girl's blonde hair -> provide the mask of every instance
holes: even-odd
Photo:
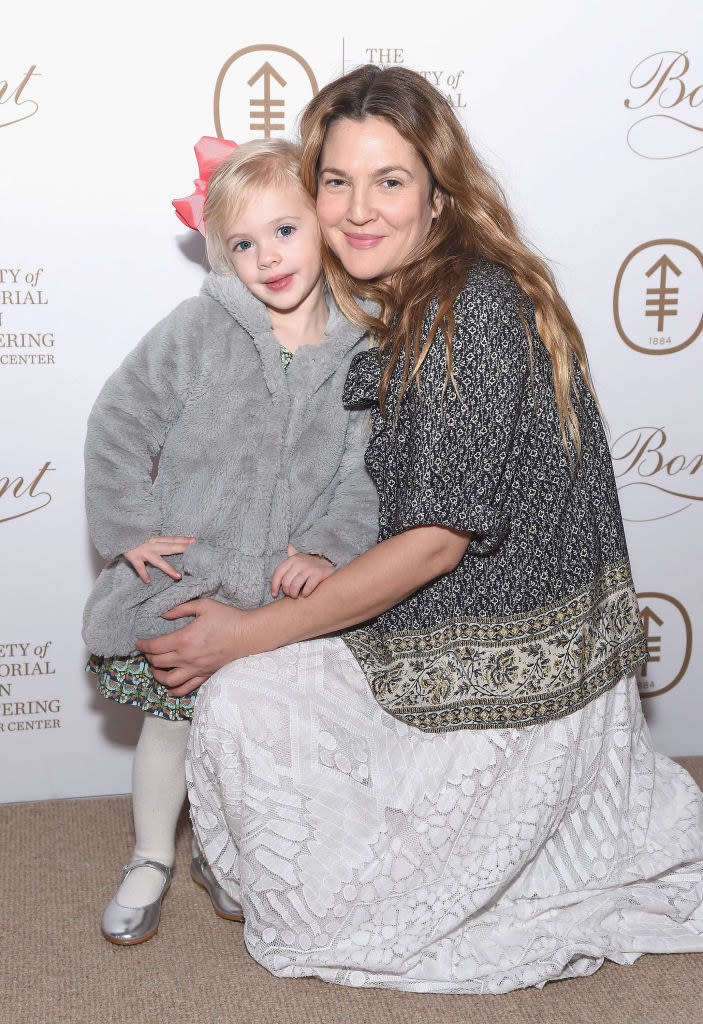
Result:
[[[558,290],[549,267],[521,239],[501,188],[478,158],[448,100],[419,74],[399,66],[380,68],[367,64],[328,84],[310,101],[301,118],[301,179],[312,196],[317,197],[319,161],[327,130],[338,119],[384,118],[415,148],[429,172],[430,184],[429,202],[437,191],[443,198],[442,209],[423,240],[389,282],[352,280],[337,257],[323,239],[323,268],[336,301],[349,319],[376,332],[381,353],[387,355],[378,398],[384,412],[390,377],[400,359],[403,369],[401,396],[419,372],[432,342],[440,330],[446,346],[450,377],[452,364],[453,303],[464,287],[469,266],[479,255],[502,265],[534,303],[540,337],[551,358],[559,419],[565,447],[569,436],[577,456],[580,450],[579,426],[573,400],[574,356],[578,362],[589,389],[593,390],[582,336]],[[382,305],[378,320],[365,315],[354,300],[354,293],[376,299]],[[421,335],[422,315],[435,296],[440,308],[423,345]],[[533,341],[521,305],[520,314],[531,349]]]
[[[301,148],[296,144],[282,139],[250,141],[241,145],[216,168],[209,179],[203,215],[205,221],[207,253],[211,267],[219,274],[230,274],[234,272],[229,258],[226,234],[234,217],[252,198],[255,193],[265,188],[282,188],[294,185],[308,203],[311,199],[300,179],[300,164]]]

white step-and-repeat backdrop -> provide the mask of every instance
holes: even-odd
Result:
[[[295,134],[298,111],[323,83],[361,63],[400,63],[421,72],[448,96],[478,146],[503,183],[528,236],[551,261],[587,341],[599,394],[608,419],[632,561],[652,658],[640,679],[645,708],[658,747],[671,754],[703,754],[703,598],[700,561],[703,526],[703,439],[701,429],[703,293],[703,18],[700,0],[593,2],[499,0],[492,4],[438,0],[419,16],[410,7],[363,2],[332,7],[306,1],[247,6],[218,0],[202,5],[125,0],[114,7],[38,0],[3,10],[0,52],[0,390],[2,405],[0,484],[1,617],[0,622],[0,802],[129,791],[130,764],[142,714],[96,697],[80,635],[82,606],[99,567],[84,525],[81,451],[87,414],[102,382],[146,330],[183,298],[196,292],[206,271],[203,241],[176,221],[170,199],[189,194],[196,169],[192,146],[205,133],[236,139]]]

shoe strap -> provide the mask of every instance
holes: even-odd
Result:
[[[134,860],[122,868],[122,880],[124,880],[133,869],[140,867],[150,867],[160,872],[164,877],[164,884],[171,880],[172,868],[160,862],[153,860],[144,858],[140,858]]]

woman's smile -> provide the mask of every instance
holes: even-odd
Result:
[[[374,247],[380,243],[384,236],[380,235],[343,232],[348,242],[354,249],[369,249]]]

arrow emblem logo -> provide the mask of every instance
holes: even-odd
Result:
[[[678,276],[682,275],[680,269],[671,261],[667,255],[663,254],[646,272],[646,277],[651,277],[656,271],[660,270],[659,286],[655,288],[646,288],[648,297],[646,301],[647,307],[653,307],[646,310],[645,316],[657,316],[657,332],[662,332],[664,328],[664,317],[677,315],[678,295],[679,291],[678,287],[666,287],[666,276],[669,269]]]
[[[284,108],[285,102],[284,98],[274,99],[271,95],[271,83],[273,78],[284,89],[287,83],[277,72],[269,62],[265,62],[246,83],[251,87],[263,78],[263,90],[264,94],[262,98],[250,99],[250,130],[263,130],[264,138],[269,139],[273,130],[284,130]]]

